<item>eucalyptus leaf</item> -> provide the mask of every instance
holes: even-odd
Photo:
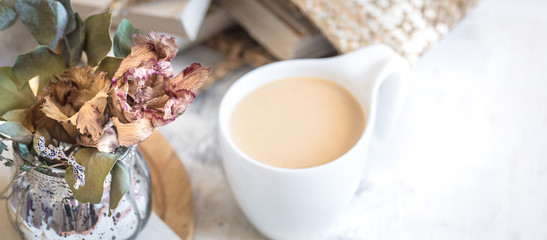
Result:
[[[0,30],[4,30],[10,27],[15,22],[16,18],[16,13],[13,8],[13,7],[3,2],[0,2]]]
[[[66,67],[71,67],[76,66],[80,63],[82,56],[83,49],[85,41],[85,31],[84,22],[77,12],[75,15],[75,28],[70,34],[66,35],[67,43],[61,45],[62,53],[65,60]]]
[[[2,115],[9,111],[9,110],[21,108],[27,108],[31,106],[35,102],[35,98],[28,84],[29,83],[23,83],[21,89],[18,89],[14,80],[11,67],[0,67],[0,114]]]
[[[112,180],[111,184],[109,208],[114,210],[118,206],[119,202],[125,194],[129,191],[130,185],[130,175],[127,166],[119,161],[117,161],[113,168],[111,172]]]
[[[2,142],[0,140],[0,155],[7,149],[7,145],[6,145]],[[1,161],[1,157],[0,159]]]
[[[109,32],[111,21],[111,13],[107,12],[98,14],[92,15],[85,20],[85,32],[86,32],[84,49],[86,53],[88,60],[88,65],[92,66],[96,66],[102,58],[103,59],[107,54],[110,50],[112,43]]]
[[[59,41],[67,28],[69,20],[68,14],[62,3],[52,0],[19,0],[14,3],[15,11],[25,26],[40,45],[45,45],[53,49],[58,45]]]
[[[6,5],[7,6],[11,8],[14,8],[15,2],[18,0],[0,0],[0,4]]]
[[[27,109],[15,109],[7,112],[2,115],[2,118],[6,120],[6,121],[17,122],[23,124],[23,123],[25,119],[25,113]]]
[[[77,25],[76,19],[75,18],[75,14],[73,9],[71,5],[71,1],[69,0],[56,0],[61,3],[65,9],[67,13],[68,21],[67,26],[65,30],[65,33],[70,33],[76,29]]]
[[[138,29],[133,26],[130,21],[124,18],[119,24],[113,39],[113,46],[114,56],[124,58],[131,53],[131,48],[134,43],[133,35],[139,33]]]
[[[0,123],[0,137],[4,138],[5,139],[10,139],[16,142],[27,144],[31,142],[32,140],[32,133],[20,123],[16,122],[5,121],[2,123]]]
[[[108,73],[107,75],[109,79],[112,79],[115,73],[118,69],[123,59],[122,58],[112,57],[105,57],[100,63],[96,70],[96,72],[100,72],[99,71]]]
[[[97,204],[101,202],[104,189],[103,188],[104,182],[108,174],[111,171],[119,156],[114,154],[101,152],[94,148],[82,148],[75,153],[74,157],[78,163],[85,167],[85,185],[80,187],[77,189],[74,188],[76,174],[73,173],[73,167],[69,166],[66,171],[65,178],[75,197],[79,202]]]
[[[31,154],[26,144],[22,143],[18,143],[17,145],[17,149],[20,156],[27,162],[34,162],[35,160],[34,156]]]
[[[13,137],[8,140],[19,143],[24,144],[28,144],[32,142],[33,136],[32,134],[28,135],[25,135]]]
[[[12,70],[16,86],[20,89],[24,87],[30,79],[38,75],[40,79],[38,94],[44,86],[48,86],[50,79],[52,79],[53,75],[63,73],[65,69],[63,57],[55,53],[47,47],[43,46],[40,46],[29,53],[18,56]]]

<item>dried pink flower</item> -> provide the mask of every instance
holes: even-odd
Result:
[[[176,55],[178,48],[173,39],[150,31],[147,37],[140,35],[134,35],[135,42],[130,54],[122,61],[112,81],[114,90],[111,94],[112,101],[109,105],[110,111],[114,117],[111,119],[117,129],[119,145],[129,146],[143,141],[150,136],[154,128],[162,126],[175,120],[177,116],[184,112],[195,97],[194,91],[204,83],[210,71],[198,63],[193,64],[174,77],[170,60]]]

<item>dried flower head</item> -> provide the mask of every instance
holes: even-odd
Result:
[[[75,67],[70,69],[63,73],[58,77],[56,82],[51,82],[48,88],[44,89],[38,97],[38,101],[27,112],[26,125],[32,127],[33,129],[46,128],[53,138],[69,143],[77,143],[80,145],[89,147],[106,146],[99,150],[107,152],[113,151],[117,145],[117,141],[111,144],[104,144],[104,141],[112,141],[112,139],[103,137],[105,131],[103,128],[108,121],[108,117],[105,113],[109,94],[111,90],[111,83],[106,74],[102,72],[96,73],[93,68],[87,66],[85,67]]]
[[[113,115],[112,121],[117,130],[119,143],[123,146],[129,146],[143,141],[150,136],[154,128],[164,125],[175,120],[177,116],[184,112],[195,97],[194,91],[204,83],[209,73],[209,69],[195,63],[174,77],[170,60],[176,55],[178,49],[173,39],[150,31],[147,37],[139,35],[134,36],[135,41],[130,54],[122,61],[112,81],[114,90],[111,98],[110,111]]]

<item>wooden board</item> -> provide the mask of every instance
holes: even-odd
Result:
[[[148,140],[138,146],[146,159],[150,168],[152,183],[152,209],[181,239],[186,240],[193,239],[194,229],[194,219],[193,212],[192,193],[189,179],[183,164],[174,150],[166,139],[156,130]]]

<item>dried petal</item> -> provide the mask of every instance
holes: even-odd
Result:
[[[104,88],[111,85],[111,83],[107,76],[107,73],[101,72],[96,72],[92,67],[88,66],[82,67],[74,67],[61,74],[61,79],[69,81],[73,81],[77,85],[80,90],[87,89],[97,92],[101,91]]]
[[[42,112],[41,108],[45,101],[43,94],[46,91],[42,91],[42,93],[38,96],[40,100],[39,100],[30,108],[26,111],[25,116],[25,121],[24,123],[25,127],[33,132],[40,128],[44,128],[50,133],[51,137],[60,141],[68,143],[75,143],[75,137],[71,136],[59,122],[48,117]],[[67,123],[67,125],[73,126]]]
[[[72,81],[67,81],[61,80],[54,83],[52,81],[49,86],[50,86],[52,93],[53,98],[54,97],[55,101],[61,104],[62,105],[66,105],[67,102],[72,89],[76,86],[75,85]]]
[[[182,89],[185,89],[193,92],[206,82],[207,77],[210,72],[209,68],[204,68],[201,64],[197,63],[193,63],[193,64],[185,69],[178,75],[172,79],[168,80],[167,83],[171,91],[175,92]]]
[[[111,153],[109,152],[114,152],[115,150],[118,146],[118,141],[117,137],[116,132],[113,127],[109,127],[105,129],[103,134],[99,140],[95,141],[93,141],[90,137],[86,136],[81,136],[77,139],[77,143],[83,146],[97,148],[99,151],[104,152]]]
[[[93,98],[97,93],[98,92],[90,89],[79,90],[77,89],[73,89],[70,96],[69,95],[68,101],[72,104],[75,109],[78,109],[82,107],[85,103]]]
[[[46,91],[47,89],[39,93],[38,95],[37,100],[25,113],[25,119],[23,125],[32,132],[34,132],[38,129],[37,124],[38,120],[42,119],[47,119],[52,120],[48,118],[47,118],[43,112],[41,110],[42,106],[45,102],[44,97],[50,94]]]
[[[153,110],[151,109],[161,110],[165,105],[169,99],[169,96],[167,95],[163,95],[152,99],[147,102],[147,109]]]
[[[118,69],[114,75],[113,79],[117,80],[121,78],[123,74],[131,69],[138,67],[144,62],[146,62],[152,59],[156,60],[156,54],[150,46],[144,45],[134,45],[131,50],[131,54],[126,57],[121,63]]]
[[[60,124],[64,130],[70,137],[74,141],[80,134],[76,127],[76,126],[71,123],[67,122],[62,122]]]
[[[82,68],[76,67],[72,68],[65,72],[61,74],[61,78],[69,80],[74,82],[79,88],[84,89],[88,89],[92,83],[93,76],[93,72],[91,68],[87,66]]]
[[[121,112],[123,116],[123,118],[127,120],[127,122],[130,122],[141,118],[142,116],[143,105],[141,104],[135,104],[135,102],[133,99],[129,100],[130,96],[125,93],[119,89],[117,89],[117,102],[119,106],[122,110]],[[130,104],[130,100],[132,104],[133,102],[133,105]]]
[[[151,60],[155,63],[160,60],[169,61],[176,56],[178,49],[173,37],[167,38],[166,36],[158,34],[154,32],[150,32],[147,37],[138,34],[134,35],[135,43],[131,48],[131,52],[122,62],[114,75],[114,79],[119,80],[122,76],[122,75],[131,69],[134,69]],[[161,73],[169,77],[169,67],[164,63],[160,63]]]
[[[121,100],[118,98],[125,98],[125,96],[119,97],[117,94],[117,90],[115,90],[110,92],[110,96],[108,102],[108,109],[109,113],[115,117],[117,117],[120,121],[124,123],[130,122],[126,119],[120,103]]]
[[[116,132],[113,127],[111,127],[104,130],[104,134],[103,135],[99,140],[96,146],[99,151],[106,152],[114,152],[114,151],[118,146],[118,141]]]
[[[84,104],[80,110],[74,115],[70,117],[70,122],[74,124],[81,134],[90,134],[93,140],[98,140],[103,133],[102,124],[100,119],[103,114],[106,107],[107,101],[107,88],[100,92],[92,99]]]
[[[157,73],[161,75],[166,78],[170,78],[173,77],[173,71],[171,63],[167,61],[163,60],[159,60],[156,64]]]
[[[145,66],[147,65],[132,69],[131,72],[135,80],[140,81],[150,78],[156,71],[155,72],[154,66],[155,65],[151,64],[147,66]],[[137,83],[140,85],[142,85],[142,83]]]
[[[134,42],[134,46],[137,45],[147,45],[149,42],[151,45],[150,39],[146,36],[139,34],[135,34],[131,37],[133,37],[135,44]]]
[[[146,86],[142,88],[135,97],[134,100],[137,103],[144,103],[153,97],[154,93],[152,88]]]
[[[108,79],[107,74],[108,73],[100,72],[95,73],[94,69],[88,66],[78,68],[80,67],[75,67],[70,69],[62,74],[61,77],[62,81],[67,81],[73,84],[72,88],[70,90],[70,94],[68,97],[68,102],[72,104],[75,109],[81,108],[85,103],[93,98],[97,93],[103,89],[108,86],[110,88],[112,82]],[[57,100],[61,105],[65,105],[66,103],[61,102]]]
[[[45,98],[44,96],[45,102],[42,106],[42,110],[45,115],[50,118],[59,122],[64,122],[68,120],[68,118],[55,104],[51,99],[50,96],[46,96]]]
[[[163,35],[158,34],[154,32],[150,32],[148,35],[149,38],[151,43],[153,44],[155,48],[158,53],[158,59],[161,59],[169,61],[176,56],[176,54],[178,50],[178,46],[177,46],[173,37],[169,38]]]
[[[192,92],[184,89],[177,92],[176,91],[176,96],[179,101],[178,104],[173,106],[172,109],[172,113],[177,116],[184,113],[189,105],[192,103],[195,98],[195,94]]]
[[[118,139],[119,145],[128,147],[132,145],[140,143],[146,140],[153,133],[154,128],[148,118],[142,118],[134,122],[125,124],[120,122],[118,118],[113,117],[111,120],[116,128],[118,133]]]

